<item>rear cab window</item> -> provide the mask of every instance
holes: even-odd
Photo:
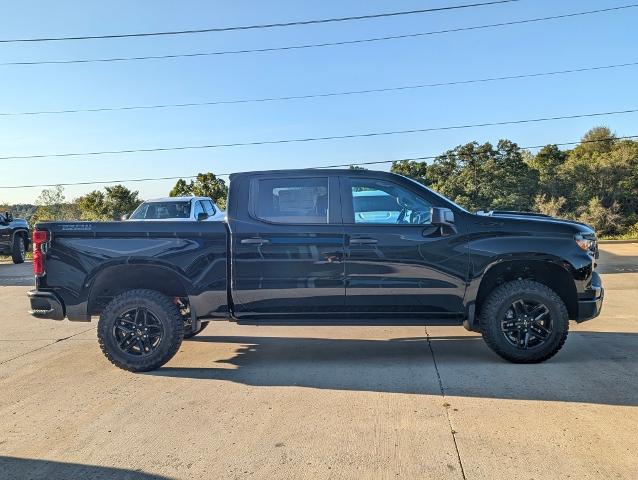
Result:
[[[251,188],[251,209],[253,217],[266,222],[288,224],[328,224],[330,216],[330,183],[328,177],[284,177],[280,178],[262,178],[253,180]]]

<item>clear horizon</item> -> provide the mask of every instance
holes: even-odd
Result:
[[[1,66],[0,112],[92,108],[164,103],[180,103],[310,94],[484,78],[635,62],[637,8],[544,22],[372,43],[289,51],[132,62],[59,65]],[[638,77],[638,66],[543,77],[337,97],[164,109],[25,116],[0,116],[0,156],[11,156],[241,142],[351,134],[568,115],[638,108],[632,101]],[[608,125],[618,136],[637,135],[637,113],[613,116],[318,142],[86,157],[2,160],[1,185],[72,182],[214,173],[270,168],[289,168],[376,161],[434,155],[471,141],[494,143],[503,137],[524,146],[577,141],[590,127]],[[540,17],[625,5],[617,1],[523,1],[507,4],[402,17],[253,31],[210,33],[177,37],[159,37],[36,44],[0,44],[2,62],[155,55],[272,47],[397,35]],[[1,38],[121,33],[281,22],[453,5],[464,2],[341,2],[302,5],[291,1],[265,5],[261,2],[212,3],[208,2],[112,2],[100,5],[62,1],[52,10],[44,3],[8,4],[0,21]],[[139,192],[142,199],[166,195],[176,180],[123,184]],[[0,203],[33,203],[42,189],[0,189]],[[65,187],[67,200],[104,186],[100,185]],[[372,167],[388,170],[389,164]]]

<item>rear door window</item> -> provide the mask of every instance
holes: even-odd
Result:
[[[328,177],[315,177],[311,178],[293,178],[261,179],[257,181],[256,200],[253,204],[254,213],[257,218],[268,222],[292,224],[327,224],[329,209],[329,186]]]

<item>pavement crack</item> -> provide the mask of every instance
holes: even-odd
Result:
[[[445,412],[456,453],[457,459],[463,480],[466,480],[466,477],[456,438],[456,431],[453,429],[450,414],[450,405],[446,400],[446,396],[440,373],[431,341],[430,335],[426,325],[425,328],[425,333],[428,347],[430,351],[438,382],[440,392],[444,401],[443,405]]]
[[[94,329],[94,327],[87,329],[66,337],[56,339],[52,341],[52,342],[42,346],[16,356],[0,362],[0,366],[14,360],[43,349],[55,344],[65,341]]]

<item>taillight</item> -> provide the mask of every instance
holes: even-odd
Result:
[[[40,276],[44,275],[45,271],[45,255],[43,250],[42,245],[46,243],[48,239],[47,231],[33,231],[33,270],[35,276]]]

